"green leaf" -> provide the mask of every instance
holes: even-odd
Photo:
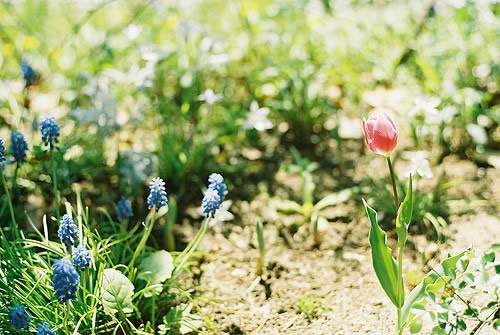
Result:
[[[458,318],[456,323],[458,330],[465,331],[467,329],[467,325],[466,324],[462,319]]]
[[[313,176],[310,172],[306,171],[302,173],[302,197],[303,203],[313,203],[314,199],[314,193],[316,186]]]
[[[290,200],[284,200],[280,199],[273,202],[279,212],[281,212],[285,214],[291,214],[300,213],[302,209],[302,206],[295,202]]]
[[[416,305],[421,306],[425,305],[425,301],[424,297],[427,295],[434,296],[440,288],[442,288],[450,278],[455,278],[458,261],[471,249],[468,249],[455,256],[446,259],[438,266],[430,271],[422,281],[421,283],[414,288],[408,296],[402,308],[402,320],[404,324],[409,320],[412,308]]]
[[[112,314],[114,314],[120,311],[127,314],[133,311],[132,297],[134,293],[134,286],[127,277],[117,270],[109,268],[104,270],[101,281],[101,287],[102,303],[106,311]]]
[[[422,319],[420,318],[415,318],[410,324],[409,328],[411,333],[413,334],[417,333],[421,331],[423,325],[422,323]]]
[[[316,212],[318,212],[327,207],[336,205],[346,201],[350,199],[353,193],[353,189],[344,189],[342,191],[330,194],[325,197],[316,203],[313,210]]]
[[[398,237],[398,247],[403,248],[406,242],[408,234],[408,227],[411,222],[413,206],[412,187],[412,177],[410,174],[408,189],[404,200],[400,206],[398,212],[396,220],[396,229]]]
[[[447,333],[442,329],[438,326],[435,326],[432,330],[432,331],[431,335],[447,335]]]
[[[378,279],[387,295],[395,306],[400,308],[403,304],[403,301],[398,301],[397,296],[397,264],[392,254],[392,250],[386,245],[387,238],[386,234],[379,226],[377,222],[377,213],[368,205],[363,198],[363,203],[365,207],[367,215],[370,221],[371,226],[369,236],[369,240],[372,251],[372,258],[374,269]]]
[[[138,279],[146,281],[151,285],[157,285],[162,283],[171,277],[173,270],[174,270],[173,259],[169,252],[163,250],[159,250],[144,258],[139,266],[139,270]],[[156,294],[160,294],[162,290],[161,286],[154,288],[154,293]],[[149,297],[152,296],[153,292],[147,289],[144,294],[145,297]]]

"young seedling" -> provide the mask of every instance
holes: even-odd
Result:
[[[257,276],[261,276],[263,275],[263,271],[265,267],[265,243],[263,233],[263,226],[261,221],[257,219],[256,228],[258,243],[259,253],[259,257],[257,261],[257,265],[256,272]]]
[[[302,205],[292,200],[286,200],[280,199],[275,201],[278,210],[283,213],[291,215],[296,214],[301,215],[303,219],[302,223],[309,223],[311,233],[313,237],[314,245],[318,246],[321,242],[321,231],[328,225],[328,221],[322,213],[328,207],[337,205],[350,199],[353,193],[354,189],[347,189],[334,193],[328,195],[316,203],[314,193],[316,188],[316,184],[313,172],[318,168],[318,164],[300,156],[299,152],[292,146],[291,151],[295,164],[290,164],[285,167],[285,171],[301,175],[301,183]]]
[[[405,300],[403,276],[403,251],[408,235],[408,227],[411,221],[413,206],[412,178],[410,174],[408,188],[404,200],[400,205],[396,183],[396,177],[390,157],[397,144],[398,134],[394,121],[384,112],[363,122],[366,143],[373,152],[382,155],[386,158],[391,176],[395,206],[397,210],[396,225],[397,239],[397,262],[392,255],[392,250],[387,245],[387,235],[379,226],[377,220],[377,213],[363,199],[363,203],[370,222],[369,240],[372,251],[372,259],[375,272],[380,283],[385,292],[397,309],[397,335],[402,334],[405,328],[409,327],[411,332],[419,332],[422,327],[421,319],[414,314],[415,309],[422,309],[426,302],[425,296],[435,296],[436,292],[454,276],[457,269],[457,264],[467,251],[445,260],[437,267],[431,270],[427,275],[410,293]]]

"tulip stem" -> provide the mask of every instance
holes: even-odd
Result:
[[[403,253],[402,255],[403,248],[399,246],[397,261],[398,261],[397,274],[398,278],[397,279],[397,296],[398,302],[401,298],[403,293],[402,289],[403,281],[402,275],[403,265]],[[394,201],[396,210],[396,216],[399,208],[399,201],[396,182],[394,169],[391,161],[390,156],[387,156],[387,160],[391,176],[394,197]],[[397,307],[397,327],[398,335],[402,334],[402,330],[401,307]]]
[[[399,201],[396,183],[395,175],[392,163],[390,158],[388,155],[387,160],[391,176],[392,182],[393,192],[394,196],[394,200],[396,212],[396,215],[399,208]]]
[[[404,292],[403,281],[403,247],[399,247],[401,248],[398,248],[398,266],[397,291],[397,299],[403,301],[404,299],[404,295],[403,297]],[[401,315],[401,307],[397,307],[397,326],[398,334],[402,334],[403,327]]]

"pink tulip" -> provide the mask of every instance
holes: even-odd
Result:
[[[372,152],[388,157],[397,145],[398,134],[396,126],[390,116],[383,112],[371,117],[367,120],[363,119],[363,128],[366,142]]]

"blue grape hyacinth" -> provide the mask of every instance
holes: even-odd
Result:
[[[132,217],[133,215],[132,207],[131,206],[131,202],[124,197],[122,196],[120,200],[118,201],[117,206],[117,214],[118,218],[120,221],[126,218]]]
[[[67,302],[68,300],[75,299],[77,290],[80,283],[80,279],[79,275],[71,261],[66,258],[54,261],[53,268],[53,275],[52,279],[55,292],[55,294],[59,302]]]
[[[10,308],[10,314],[12,325],[16,331],[18,331],[22,329],[26,329],[28,328],[28,324],[31,320],[31,319],[27,314],[23,305],[16,305]]]
[[[11,153],[14,158],[14,161],[18,163],[22,163],[26,161],[26,155],[27,157],[26,151],[28,150],[28,146],[23,134],[19,132],[15,131],[13,131],[11,135]]]
[[[75,267],[80,270],[83,271],[89,266],[91,262],[91,258],[90,251],[85,248],[85,246],[81,245],[74,249],[73,253],[73,257],[72,257]]]
[[[25,60],[23,60],[21,64],[21,69],[23,76],[24,81],[25,79],[25,86],[28,87],[32,86],[36,81],[38,77],[38,76],[36,72],[29,63]]]
[[[68,248],[78,243],[79,238],[78,237],[78,230],[72,218],[66,213],[62,218],[60,222],[60,227],[58,231],[58,234],[62,243],[66,245]]]
[[[5,150],[5,144],[4,140],[0,138],[0,165],[4,163],[6,160],[6,158],[4,154]]]
[[[160,178],[156,178],[149,184],[150,192],[147,200],[148,202],[148,209],[152,209],[155,206],[157,213],[161,207],[167,206],[168,202],[167,194],[164,181]]]
[[[36,335],[56,335],[55,331],[53,331],[50,329],[50,325],[48,323],[44,322],[45,323],[42,323],[38,326]]]
[[[225,184],[224,183],[224,179],[221,174],[213,173],[208,178],[209,185],[208,187],[213,189],[216,190],[220,198],[220,202],[224,202],[225,196],[225,195],[227,188]]]
[[[202,209],[205,216],[210,217],[215,217],[215,213],[220,207],[222,202],[217,190],[216,190],[212,188],[208,188],[206,192],[204,193],[204,197],[202,201]]]
[[[50,116],[44,116],[39,126],[42,137],[42,142],[49,147],[51,151],[59,141],[60,131],[59,127],[54,118]]]

